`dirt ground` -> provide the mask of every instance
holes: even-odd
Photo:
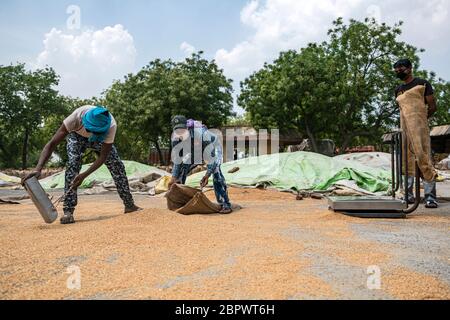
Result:
[[[97,196],[80,196],[76,216],[77,224],[66,226],[58,224],[46,225],[30,201],[17,205],[0,205],[0,299],[450,299],[450,203],[445,203],[436,211],[421,209],[406,220],[366,220],[349,217],[329,211],[326,200],[312,200],[296,201],[295,195],[273,191],[230,189],[230,196],[233,202],[242,205],[243,209],[230,215],[206,215],[182,216],[167,210],[165,198],[159,197],[135,196],[137,204],[145,208],[143,212],[124,215],[121,202],[116,194]],[[208,192],[209,197],[214,198],[213,192]]]

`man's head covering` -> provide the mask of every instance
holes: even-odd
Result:
[[[103,142],[110,128],[111,124],[111,116],[108,110],[101,106],[98,106],[85,113],[82,119],[82,123],[84,127],[87,131],[92,133],[92,135],[89,139],[90,142]]]
[[[178,115],[173,117],[171,122],[173,129],[173,130],[182,129],[186,129],[187,127],[187,119],[186,117],[181,115]]]
[[[202,124],[202,122],[194,120],[195,119],[188,119],[187,122],[187,128],[206,128],[206,126]]]
[[[412,64],[411,60],[407,59],[402,59],[398,61],[394,64],[394,69],[397,68],[403,67],[408,68],[412,68]]]

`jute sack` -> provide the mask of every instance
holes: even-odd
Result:
[[[221,205],[211,202],[201,191],[201,190],[185,186],[184,185],[174,184],[171,188],[166,194],[168,209],[184,215],[201,214],[211,214],[218,213],[221,209]]]
[[[417,162],[423,178],[427,181],[432,181],[436,178],[437,174],[432,164],[431,159],[430,132],[428,125],[428,110],[424,100],[425,86],[417,86],[399,95],[396,99],[400,107],[401,127],[406,134],[408,145],[408,176],[415,176],[415,162]],[[403,165],[403,171],[405,171],[406,158],[402,157],[405,159]]]

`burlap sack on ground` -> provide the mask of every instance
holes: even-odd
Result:
[[[217,213],[221,210],[221,206],[219,204],[211,202],[201,190],[189,187],[184,185],[174,184],[165,196],[167,200],[168,209],[184,215],[203,214],[213,214]],[[232,209],[235,211],[242,208],[238,205],[232,205]]]
[[[424,101],[425,86],[417,86],[396,97],[400,107],[401,123],[401,127],[406,134],[408,142],[408,176],[415,176],[415,162],[417,162],[423,178],[427,181],[433,181],[437,175],[431,161],[430,131],[428,125],[428,109]],[[405,166],[405,160],[403,164]]]

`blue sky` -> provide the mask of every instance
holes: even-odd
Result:
[[[310,42],[319,42],[326,39],[326,32],[334,19],[340,16],[347,20],[351,18],[361,19],[367,16],[392,24],[400,20],[405,22],[402,39],[427,51],[421,55],[423,68],[437,72],[438,76],[450,80],[450,43],[447,39],[450,32],[450,0],[444,0],[272,0],[149,0],[88,0],[80,1],[68,0],[0,0],[0,65],[24,61],[31,69],[51,65],[61,76],[60,89],[63,94],[82,97],[98,96],[104,90],[108,88],[114,79],[121,79],[126,73],[135,72],[154,58],[182,60],[194,50],[203,50],[207,58],[216,60],[227,76],[235,80],[235,88],[238,93],[239,82],[262,66],[266,62],[270,62],[283,50],[300,48]],[[72,16],[65,11],[71,5],[77,5],[81,11],[81,25],[79,29],[68,29],[67,20]]]
[[[246,30],[240,27],[240,11],[247,1],[240,0],[225,1],[213,0],[176,1],[172,0],[159,1],[139,0],[100,0],[70,1],[45,0],[41,1],[29,0],[1,0],[0,5],[0,34],[3,48],[0,53],[0,63],[6,64],[15,60],[33,60],[42,49],[43,35],[55,27],[62,30],[66,28],[66,21],[69,16],[66,11],[69,5],[78,5],[81,9],[81,20],[83,26],[98,29],[117,24],[122,24],[135,39],[135,45],[138,52],[138,65],[143,65],[156,57],[181,59],[183,55],[179,48],[181,42],[190,40],[195,44],[197,49],[201,49],[212,58],[216,49],[226,46],[232,46],[242,38],[246,36]]]

